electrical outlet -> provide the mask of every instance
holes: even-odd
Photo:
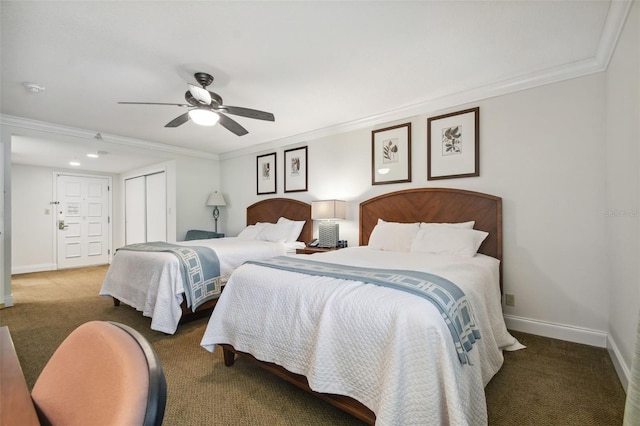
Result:
[[[515,306],[515,295],[511,294],[505,294],[505,305],[510,306]]]

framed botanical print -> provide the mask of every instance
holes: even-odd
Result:
[[[434,117],[427,119],[427,179],[432,180],[479,176],[479,107]]]
[[[276,194],[276,153],[271,153],[257,156],[256,160],[257,192],[258,195],[265,194]]]
[[[372,131],[372,185],[406,182],[411,182],[411,122],[394,126]]]
[[[307,153],[307,147],[306,147],[295,148],[284,151],[284,165],[285,169],[284,182],[284,193],[308,191]]]

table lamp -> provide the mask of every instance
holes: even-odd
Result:
[[[215,222],[215,232],[218,232],[217,228],[217,224],[219,216],[219,211],[218,207],[226,206],[225,200],[222,194],[216,191],[209,195],[206,205],[214,207],[213,211],[213,215]]]
[[[335,200],[325,200],[321,201],[312,201],[312,220],[320,220],[319,227],[319,242],[318,247],[329,248],[336,247],[339,239],[339,226],[335,219],[346,219],[346,205],[345,201]]]

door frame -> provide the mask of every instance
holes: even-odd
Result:
[[[52,183],[53,189],[52,193],[53,195],[52,208],[54,214],[51,215],[51,228],[54,235],[53,240],[53,250],[56,266],[56,270],[59,270],[58,253],[58,239],[59,235],[57,227],[57,219],[58,215],[55,212],[57,208],[57,204],[53,205],[54,203],[58,202],[58,184],[57,179],[59,175],[78,177],[94,178],[107,179],[109,188],[108,193],[108,205],[107,210],[108,218],[108,222],[107,226],[108,230],[108,235],[107,239],[108,243],[108,263],[111,264],[113,256],[113,229],[112,231],[113,223],[113,186],[112,177],[108,175],[103,175],[84,173],[75,173],[63,171],[53,171],[53,176]]]

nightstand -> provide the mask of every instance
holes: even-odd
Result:
[[[337,250],[339,249],[338,247],[332,248],[309,247],[308,247],[297,249],[296,250],[296,254],[311,254],[325,252]]]

